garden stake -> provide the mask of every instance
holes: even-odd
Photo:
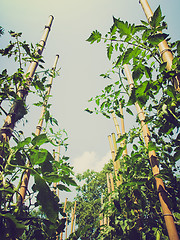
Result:
[[[56,194],[56,187],[57,185],[54,181],[53,185],[53,189],[55,196]],[[55,161],[55,149],[53,149],[53,158]]]
[[[66,224],[65,235],[65,239],[67,239],[67,232],[68,220],[68,213],[66,213]]]
[[[75,228],[76,220],[76,216],[75,214],[74,221],[74,228],[73,232],[75,232]]]
[[[115,157],[117,153],[117,145],[116,140],[115,133],[112,133],[113,145],[114,143]],[[121,168],[120,159],[119,159],[115,161],[117,171],[117,173],[120,168]],[[122,179],[122,175],[118,175],[120,179],[120,184],[122,184],[123,180]]]
[[[160,53],[163,61],[167,63],[167,67],[166,65],[167,70],[171,70],[172,65],[173,57],[171,50],[168,45],[166,41],[167,40],[164,40],[158,44]],[[149,5],[147,0],[139,0],[140,3],[146,16],[149,23],[150,23],[151,19],[153,15],[153,13]],[[180,75],[179,75],[175,77],[175,78],[172,82],[174,86],[175,90],[179,92],[180,90]]]
[[[103,213],[101,213],[99,214],[100,218],[100,226],[104,225],[104,222]],[[103,194],[101,194],[101,209],[102,211],[103,201]],[[101,229],[101,228],[100,227],[100,229]]]
[[[16,123],[19,119],[16,119],[16,115],[18,115],[19,110],[21,104],[22,106],[22,102],[25,103],[26,97],[27,97],[29,88],[36,69],[38,65],[38,60],[36,60],[31,62],[27,71],[25,75],[29,74],[27,79],[26,80],[26,86],[20,86],[18,89],[17,94],[22,101],[21,103],[19,106],[19,101],[14,101],[6,118],[4,122],[3,126],[0,131],[0,141],[3,142],[3,141],[7,142],[10,138],[12,135],[12,133]],[[37,54],[41,55],[44,49],[47,39],[48,36],[51,29],[52,24],[54,17],[52,16],[50,16],[48,23],[45,27],[41,40],[40,40],[38,49],[36,51]],[[3,153],[1,150],[0,154],[0,158],[3,163]]]
[[[110,176],[111,188],[112,193],[114,190],[114,185],[112,173],[110,173]]]
[[[109,197],[109,205],[111,202],[111,194],[110,196],[111,190],[109,178],[109,174],[107,172],[106,176],[107,174],[107,185]],[[109,216],[107,219],[107,224],[109,227]]]
[[[35,135],[38,136],[41,132],[42,129],[43,119],[45,111],[47,105],[48,97],[49,96],[52,85],[53,77],[56,67],[59,56],[60,55],[56,55],[55,61],[52,70],[52,76],[50,77],[48,90],[47,93],[47,97],[44,102],[43,105],[40,117],[40,119],[37,126],[36,127]],[[24,174],[20,189],[20,197],[18,199],[17,206],[20,206],[24,201],[26,193],[26,189],[27,191],[30,175],[30,171],[31,170],[27,169]],[[29,163],[28,165],[30,166]]]
[[[117,175],[118,170],[117,165],[115,161],[115,151],[113,147],[111,136],[110,134],[108,137],[111,153],[113,162],[115,174],[116,179],[116,183],[117,187],[120,185],[120,181],[118,179],[118,173]]]
[[[171,210],[170,211],[169,200],[162,179],[158,177],[159,173],[160,173],[159,168],[157,157],[155,151],[149,151],[149,158],[154,176],[156,181],[157,190],[160,202],[162,209],[162,211],[166,226],[169,237],[170,240],[179,240],[179,239],[176,228]],[[138,113],[139,120],[140,120],[143,133],[146,146],[147,148],[150,141],[150,133],[147,125],[145,122],[145,116],[143,111],[140,107],[138,103],[136,101],[135,105]],[[129,84],[130,90],[133,88],[134,84],[129,68],[127,64],[124,65],[125,74],[127,78]]]
[[[65,213],[67,202],[67,197],[65,200],[63,211],[63,213]],[[64,239],[63,238],[63,232],[61,232],[60,236],[60,240]],[[64,220],[64,217],[63,218]],[[66,218],[66,220],[67,220],[67,219]]]
[[[122,102],[119,102],[120,112],[120,113],[123,117],[122,119],[121,117],[121,121],[122,135],[126,134],[125,133],[125,131],[124,118],[123,109],[121,103]],[[126,146],[125,150],[124,150],[122,155],[123,157],[128,154],[127,152],[127,148]],[[124,148],[125,144],[125,139],[122,141],[123,145],[122,145]]]
[[[74,220],[76,208],[76,202],[75,200],[74,209],[72,207],[72,213],[71,217],[72,215],[71,220],[71,234],[73,231]]]

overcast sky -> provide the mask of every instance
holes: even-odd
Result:
[[[104,87],[111,82],[99,76],[100,74],[105,72],[110,69],[111,65],[106,56],[106,46],[103,44],[89,44],[86,40],[93,30],[98,30],[103,34],[107,33],[112,24],[112,16],[126,20],[132,23],[140,23],[140,20],[147,20],[146,19],[138,0],[50,0],[33,0],[29,1],[25,0],[1,0],[0,13],[1,25],[5,30],[5,34],[0,40],[0,47],[6,46],[9,38],[8,31],[11,30],[24,33],[22,38],[28,42],[35,44],[39,42],[49,15],[53,15],[55,19],[43,54],[46,68],[51,68],[56,54],[61,55],[58,64],[58,68],[61,68],[60,76],[55,79],[52,91],[53,98],[51,99],[52,107],[51,111],[59,123],[60,127],[68,132],[69,140],[68,139],[69,147],[67,154],[70,158],[70,162],[75,168],[75,172],[82,172],[89,168],[99,171],[107,160],[109,160],[110,156],[109,146],[107,136],[115,131],[112,118],[109,120],[99,115],[90,115],[83,110],[89,106],[88,99],[99,94]],[[160,4],[163,13],[166,17],[169,27],[168,31],[173,40],[180,39],[179,20],[180,0],[171,1],[167,0],[148,0],[153,12]],[[34,132],[40,113],[31,107],[32,97],[30,94],[27,99],[27,103],[30,107],[30,111],[27,117],[29,121],[28,128],[24,129],[25,135],[29,134],[29,131]],[[8,68],[9,72],[14,71],[17,66],[10,65],[7,58],[1,58],[0,61],[1,70]],[[126,129],[133,125],[132,121],[125,118]]]

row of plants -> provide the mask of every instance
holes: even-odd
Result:
[[[79,192],[75,199],[77,202],[77,222],[78,228],[74,235],[74,239],[113,239],[157,239],[168,239],[168,234],[164,220],[156,186],[156,177],[161,178],[165,185],[165,190],[178,234],[180,233],[180,216],[179,212],[180,208],[180,181],[179,170],[180,144],[179,123],[180,113],[179,109],[180,103],[179,83],[180,69],[180,41],[171,42],[171,39],[167,33],[161,33],[167,30],[167,24],[165,21],[159,6],[154,13],[149,23],[142,21],[140,25],[131,24],[125,21],[113,17],[113,24],[108,33],[104,36],[97,30],[93,31],[87,40],[90,44],[97,42],[97,43],[104,42],[107,48],[107,57],[112,63],[112,69],[101,75],[104,79],[110,82],[102,91],[99,95],[88,100],[97,106],[92,109],[86,109],[91,115],[93,112],[102,114],[109,119],[113,110],[119,119],[123,117],[126,123],[129,114],[135,118],[137,123],[117,140],[118,145],[124,141],[128,149],[128,155],[122,157],[124,148],[120,146],[117,152],[115,161],[121,160],[121,167],[119,170],[119,180],[122,175],[123,182],[111,194],[111,201],[109,204],[106,186],[106,175],[103,176],[104,181],[98,177],[104,170],[100,173],[96,173],[88,171],[78,177],[79,180],[85,180],[85,184],[81,187],[77,187]],[[142,135],[142,128],[137,114],[135,114],[134,105],[136,103],[142,108],[146,116],[144,123],[148,125],[151,135],[151,139],[146,147]],[[162,61],[158,46],[163,40],[167,41],[173,55],[173,59],[171,69],[166,68],[167,63]],[[160,174],[154,176],[152,172],[149,157],[150,151],[155,151],[159,162]],[[109,217],[109,225],[100,226],[100,222],[99,213],[101,212],[100,199],[100,193],[105,194],[107,201],[104,203],[102,212]],[[126,64],[130,65],[134,84],[130,91],[124,68]],[[119,109],[120,102],[126,113],[124,118]]]
[[[13,125],[11,128],[4,124],[0,131],[0,151],[1,155],[0,160],[0,230],[0,239],[56,239],[65,226],[65,222],[62,203],[54,190],[58,189],[61,191],[70,191],[69,186],[76,186],[73,175],[73,169],[70,165],[67,156],[60,156],[57,162],[50,149],[57,148],[59,144],[66,151],[68,146],[67,141],[68,139],[66,131],[58,126],[58,121],[51,115],[50,110],[51,105],[47,100],[52,96],[47,94],[49,87],[48,78],[54,78],[59,75],[59,70],[49,69],[43,69],[44,60],[39,50],[42,46],[41,43],[35,46],[22,40],[22,33],[17,33],[10,30],[11,39],[7,47],[0,49],[0,53],[2,58],[10,59],[18,69],[12,75],[11,70],[3,69],[0,75],[0,85],[1,89],[0,98],[0,109],[1,119],[6,118],[6,123],[9,124],[8,119],[12,119]],[[34,125],[30,136],[26,136],[26,122],[25,120],[26,114],[31,114],[31,106],[26,101],[26,96],[23,98],[19,95],[20,90],[26,91],[26,95],[30,93],[34,95],[33,99],[37,99],[37,102],[31,103],[40,108],[44,107],[44,113],[42,117],[44,122],[43,131],[38,135],[32,132],[35,128]],[[34,62],[39,64],[40,70],[29,79],[29,73],[24,72],[27,65]],[[22,186],[23,179],[27,171],[30,173],[31,179],[28,186]],[[27,187],[25,199],[21,199],[20,188]],[[18,128],[19,121],[25,124],[23,129]],[[5,31],[1,26],[0,33],[2,39]],[[37,115],[37,125],[41,122]],[[27,85],[31,85],[31,89]]]

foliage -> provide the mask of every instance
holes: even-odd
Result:
[[[99,228],[99,217],[101,205],[101,194],[103,193],[107,193],[106,173],[108,172],[112,172],[112,163],[107,163],[109,164],[106,164],[101,172],[96,172],[92,170],[88,170],[83,173],[84,174],[79,174],[76,176],[79,183],[78,187],[76,188],[77,192],[76,198],[75,199],[77,203],[76,212],[76,225],[78,225],[78,229],[77,230],[72,236],[74,236],[74,239],[78,239],[79,235],[82,240],[85,239],[94,239],[98,236]],[[68,237],[71,239],[71,236]],[[68,209],[70,206],[67,209],[68,212]]]
[[[15,130],[11,133],[14,142],[6,142],[1,139],[0,148],[1,152],[0,195],[0,239],[56,239],[56,235],[60,233],[63,229],[65,224],[65,220],[61,219],[64,214],[60,200],[54,191],[59,188],[62,191],[69,191],[68,186],[77,186],[72,176],[73,174],[72,168],[68,162],[68,157],[64,156],[60,157],[58,161],[54,161],[54,156],[45,148],[51,144],[56,148],[60,142],[67,150],[67,134],[65,130],[59,130],[57,133],[54,129],[54,125],[58,126],[58,122],[50,113],[50,104],[46,104],[49,97],[47,94],[48,83],[47,85],[47,77],[51,76],[55,77],[57,75],[51,70],[43,70],[38,74],[37,72],[32,80],[32,87],[31,91],[34,95],[39,96],[40,101],[34,104],[39,107],[45,106],[44,120],[46,125],[41,134],[37,136],[33,133],[32,136],[25,137],[22,130]],[[19,97],[17,93],[21,86],[25,87],[28,75],[24,75],[24,68],[26,64],[35,60],[44,63],[43,57],[37,54],[33,45],[20,40],[22,33],[16,33],[10,30],[10,34],[14,41],[10,41],[9,45],[0,51],[2,57],[14,58],[14,60],[19,66],[16,72],[10,75],[5,68],[0,75],[0,81],[1,89],[0,98],[1,114],[7,114],[6,108],[10,105],[12,106],[9,115],[13,116],[13,122],[22,121],[29,110],[24,100]],[[27,190],[27,194],[25,202],[21,204],[20,188],[24,174],[28,169],[33,178],[31,190]],[[1,138],[4,131],[2,127],[1,132]],[[42,68],[44,66],[38,65]]]
[[[147,149],[144,145],[141,135],[141,127],[131,128],[127,134],[117,141],[119,143],[124,137],[130,149],[130,153],[124,157],[119,174],[123,176],[123,184],[119,186],[112,203],[106,206],[105,212],[110,214],[110,226],[106,227],[100,233],[99,238],[108,239],[168,239],[167,234],[156,190],[155,181],[150,168],[148,153],[150,151],[155,150],[158,157],[161,171],[160,176],[165,183],[172,209],[173,214],[178,217],[175,220],[178,232],[180,232],[179,223],[179,219],[180,201],[179,197],[180,183],[178,172],[179,149],[179,139],[180,97],[179,89],[175,87],[177,79],[180,75],[180,54],[179,50],[180,44],[180,40],[171,43],[169,35],[161,32],[167,30],[167,25],[164,21],[160,7],[158,7],[151,20],[150,25],[142,20],[140,25],[131,24],[113,17],[113,24],[108,33],[104,36],[96,30],[92,32],[87,41],[91,43],[105,41],[107,48],[107,56],[110,61],[113,57],[112,64],[112,70],[100,75],[111,83],[104,88],[101,94],[89,100],[90,102],[94,101],[96,105],[95,110],[85,109],[90,113],[101,113],[106,117],[110,118],[113,110],[118,117],[122,118],[119,108],[119,101],[128,114],[135,115],[133,105],[137,102],[144,110],[146,114],[146,118],[145,123],[148,124],[152,137]],[[171,70],[166,70],[166,63],[163,63],[161,57],[158,46],[166,38],[174,58],[172,64]],[[132,90],[130,91],[124,71],[124,64],[130,64],[134,83]],[[122,152],[121,146],[118,151],[120,156]],[[135,121],[139,122],[138,117]]]

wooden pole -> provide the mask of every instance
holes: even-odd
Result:
[[[104,223],[103,213],[102,213],[98,216],[100,216],[100,225],[101,227]],[[103,201],[103,194],[101,194],[101,209],[102,211]]]
[[[27,191],[30,175],[30,171],[31,170],[27,169],[24,174],[20,189],[20,195],[18,199],[17,206],[20,206],[24,201],[26,193],[26,189]],[[45,111],[45,109],[47,105],[47,100],[49,99],[46,99],[43,105],[40,117],[40,119],[37,126],[36,127],[35,135],[38,136],[40,135],[42,129],[43,119]],[[56,67],[59,56],[60,55],[56,55],[55,61],[53,66],[52,69],[52,74],[53,76],[56,68]],[[52,86],[53,77],[50,77],[48,90],[47,92],[47,96],[49,95],[51,90]]]
[[[64,214],[66,210],[67,201],[67,197],[65,200],[63,211]],[[60,240],[64,239],[63,238],[63,232],[61,232],[60,236]],[[64,220],[64,217],[63,218]],[[66,220],[67,220],[67,219],[66,218]]]
[[[111,188],[112,193],[114,190],[114,185],[112,173],[110,173],[110,176]]]
[[[59,57],[59,55],[56,55],[54,63],[52,69],[52,73],[49,80],[49,84],[47,85],[49,85],[46,95],[47,96],[43,104],[42,111],[41,109],[41,114],[40,116],[38,126],[37,124],[35,134],[37,137],[40,133],[42,129],[43,121],[45,119],[43,119],[45,112],[47,104],[48,98],[49,94],[50,96],[51,87],[52,89],[52,84],[54,77],[54,75],[57,64]]]
[[[120,138],[121,134],[120,128],[115,114],[113,110],[112,115],[115,126],[118,138]]]
[[[165,189],[164,184],[161,178],[159,177],[158,176],[160,172],[159,167],[158,160],[155,151],[149,151],[149,158],[153,173],[154,176],[156,181],[157,190],[160,202],[162,209],[162,211],[164,218],[167,230],[169,237],[170,240],[179,240],[178,234],[176,228],[171,210],[169,203],[169,198],[168,200],[167,192]],[[148,143],[150,142],[150,133],[147,125],[145,122],[145,116],[143,111],[140,107],[138,103],[135,104],[138,114],[139,120],[140,120],[143,133],[146,146],[148,147]],[[131,74],[127,64],[124,65],[125,74],[127,78],[130,88],[131,89],[133,88],[134,84],[134,82]]]
[[[172,65],[173,57],[171,50],[168,45],[166,41],[167,40],[164,40],[158,44],[160,52],[163,62],[166,62],[167,64],[166,68],[168,69],[166,70],[171,70]],[[139,0],[140,3],[146,16],[149,23],[150,23],[151,19],[153,15],[153,13],[149,5],[147,0]],[[175,90],[179,92],[180,90],[180,76],[178,75],[173,81],[173,83]]]
[[[18,101],[14,101],[11,108],[10,109],[9,113],[8,113],[4,122],[3,126],[0,131],[0,140],[1,142],[5,141],[7,142],[10,138],[12,135],[12,133],[16,123],[19,119],[15,118],[18,113],[20,107]],[[18,89],[17,93],[20,98],[24,103],[28,94],[29,87],[30,85],[35,72],[38,65],[38,60],[31,62],[27,71],[25,75],[29,74],[27,79],[26,80],[26,86],[20,86]],[[45,27],[42,37],[39,43],[40,46],[38,47],[37,52],[40,56],[41,55],[44,49],[47,39],[48,36],[51,29],[51,27],[54,17],[50,15],[48,23]],[[4,152],[0,153],[0,157],[2,160],[3,162],[3,153]]]
[[[122,102],[119,102],[120,112],[120,113],[123,117],[122,119],[121,117],[121,121],[122,135],[126,134],[125,133],[125,129],[124,118],[123,109],[121,103]],[[127,151],[127,146],[126,148],[123,152],[123,157],[128,154]],[[123,143],[122,145],[124,148],[125,144],[125,140],[123,140],[122,143]]]
[[[71,224],[71,234],[73,231],[74,220],[76,208],[76,202],[75,200],[74,209],[72,207],[72,211]]]
[[[74,221],[74,228],[73,232],[75,232],[75,228],[76,220],[76,216],[75,214]]]
[[[67,239],[67,232],[68,220],[68,213],[66,213],[66,224],[65,235],[65,239]]]
[[[109,205],[111,202],[111,194],[110,196],[111,190],[109,176],[109,175],[107,172],[107,185],[109,197]],[[107,219],[107,224],[109,227],[109,216]]]
[[[53,189],[55,195],[56,193],[56,187],[57,185],[54,181],[53,185]],[[53,149],[53,158],[55,161],[55,149]]]
[[[121,184],[121,182],[118,178],[118,169],[119,171],[118,166],[116,162],[118,161],[115,162],[116,153],[115,152],[112,141],[111,136],[110,134],[108,137],[111,153],[113,162],[115,175],[116,179],[116,183],[117,187]]]

